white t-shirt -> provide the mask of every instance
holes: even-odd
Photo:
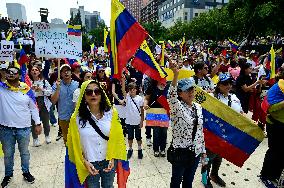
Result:
[[[141,119],[140,110],[141,112],[141,107],[143,106],[144,100],[141,96],[137,95],[131,99],[130,95],[128,93],[126,97],[125,115],[126,121],[125,119],[126,124],[131,125],[140,125]],[[138,106],[139,110],[139,112],[137,108]],[[134,102],[132,100],[133,98]],[[134,103],[135,101],[136,105]],[[137,105],[137,107],[136,106]]]
[[[73,98],[72,100],[74,103],[78,103],[77,102],[79,98],[80,92],[80,88],[77,88],[73,93]]]
[[[240,101],[235,94],[229,94],[231,97],[231,105],[230,107],[234,110],[239,113],[242,113],[243,112]],[[220,94],[218,94],[217,99],[223,103],[227,105],[228,105],[229,99],[228,95],[226,98],[224,95]],[[210,95],[214,96],[213,93],[210,93]]]
[[[106,159],[107,145],[107,140],[103,139],[95,130],[89,123],[87,120],[86,125],[83,129],[82,126],[82,121],[80,122],[79,123],[80,117],[77,117],[77,124],[79,129],[81,145],[83,149],[84,155],[87,160],[91,162],[100,161]],[[100,119],[98,121],[94,115],[92,115],[93,120],[94,120],[101,131],[105,136],[109,136],[111,126],[112,114],[112,110],[109,111],[104,113],[103,117]]]

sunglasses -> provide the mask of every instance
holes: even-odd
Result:
[[[16,69],[7,69],[6,73],[10,75],[17,75],[18,74],[18,70]]]
[[[101,73],[105,72],[105,70],[100,70],[99,73]]]
[[[93,94],[93,93],[98,96],[99,95],[101,95],[101,90],[98,88],[93,89],[95,90],[90,89],[86,89],[85,92],[86,95],[88,96],[92,96]]]

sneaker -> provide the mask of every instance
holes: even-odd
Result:
[[[146,145],[148,146],[152,146],[152,144],[151,139],[146,139]]]
[[[157,150],[155,153],[154,151],[154,156],[157,157],[161,156],[160,155],[160,154]]]
[[[210,179],[215,183],[221,187],[225,187],[226,185],[226,183],[217,175],[218,176],[214,175],[210,175]]]
[[[142,149],[138,150],[138,159],[142,159],[143,157]]]
[[[53,124],[51,124],[51,126],[56,127],[59,125],[56,123]]]
[[[166,157],[166,152],[165,151],[161,151],[160,154],[161,157]]]
[[[33,145],[34,147],[38,147],[41,146],[39,139],[37,138],[38,139],[33,139]]]
[[[127,159],[130,159],[131,158],[133,153],[133,149],[129,149],[127,153]]]
[[[51,143],[51,139],[50,136],[46,136],[45,138],[46,142],[46,144],[50,144]]]
[[[267,179],[261,176],[260,177],[261,182],[265,185],[266,188],[277,188],[277,187],[273,182],[273,181]]]
[[[4,177],[2,182],[1,185],[2,188],[6,188],[11,180],[13,176],[13,175],[9,176],[6,176]]]
[[[33,184],[35,182],[35,178],[29,173],[31,172],[26,172],[28,173],[23,173],[24,181],[25,179],[28,183]]]
[[[56,141],[59,141],[63,136],[62,135],[58,135],[56,138]]]

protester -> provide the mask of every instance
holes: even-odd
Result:
[[[261,80],[257,80],[254,84],[250,75],[252,70],[250,64],[246,63],[241,68],[240,74],[236,81],[236,95],[240,100],[244,113],[248,113],[249,109],[249,101],[251,94],[255,89],[257,85],[258,84],[264,82]]]
[[[160,109],[164,109],[163,106],[156,100],[164,94],[165,87],[166,86],[154,80],[152,80],[152,84],[148,87],[144,101],[144,109],[147,110],[151,108],[151,109],[155,109],[159,110]],[[164,125],[157,125],[153,127],[153,144],[154,156],[157,157],[162,156],[160,157],[165,157],[166,155],[165,149],[166,149],[167,136],[167,132],[168,128],[163,126]]]
[[[191,188],[194,177],[200,158],[206,158],[206,154],[204,138],[203,131],[203,122],[202,109],[200,105],[193,102],[195,94],[194,93],[194,80],[190,79],[183,79],[178,82],[178,66],[175,62],[170,63],[170,67],[174,73],[174,77],[168,95],[168,100],[170,107],[172,131],[172,142],[170,147],[172,152],[168,153],[168,161],[172,156],[174,160],[176,157],[183,158],[177,164],[176,160],[170,161],[172,164],[172,174],[170,186],[171,188],[175,188],[180,187],[181,181],[183,187]]]
[[[284,168],[283,151],[284,118],[284,80],[280,79],[278,82],[271,87],[267,94],[267,100],[270,106],[268,107],[267,114],[267,120],[266,124],[267,124],[266,128],[268,140],[268,149],[265,156],[262,169],[260,174],[261,174],[260,178],[266,187],[277,187],[272,184],[279,180],[281,174]]]
[[[6,73],[6,77],[7,83],[0,82],[0,115],[0,139],[2,147],[4,154],[5,176],[1,184],[2,187],[6,187],[10,182],[13,175],[15,145],[17,141],[20,154],[22,171],[24,179],[29,183],[34,183],[35,179],[33,175],[32,176],[29,170],[30,158],[30,153],[28,148],[30,139],[31,128],[31,116],[34,121],[36,125],[35,130],[35,134],[40,135],[42,128],[38,110],[36,104],[35,98],[32,91],[30,89],[26,84],[19,81],[20,75],[20,70],[15,67],[9,67]]]
[[[126,118],[125,112],[125,108],[126,102],[123,95],[121,86],[122,86],[121,82],[118,79],[114,78],[112,80],[112,95],[114,98],[114,104],[116,109],[117,109],[121,123],[123,130],[124,136],[126,136],[127,132],[127,130],[125,122],[125,116]],[[126,85],[128,84],[126,83],[125,83]]]
[[[84,72],[81,72],[79,77],[81,78],[79,79],[83,81],[80,81],[79,86],[80,87],[76,89],[73,94],[73,98],[72,101],[73,101],[75,105],[75,107],[78,100],[80,92],[80,88],[83,82],[90,80],[92,80],[92,76],[91,72],[86,71],[82,71]]]
[[[112,103],[112,94],[111,83],[110,79],[106,76],[105,69],[104,67],[100,65],[101,66],[97,66],[96,72],[96,76],[95,79],[100,85],[104,90],[106,93],[108,97],[111,101]]]
[[[120,124],[118,120],[118,115],[116,109],[112,107],[110,102],[105,92],[96,81],[90,80],[83,83],[81,87],[80,94],[76,108],[76,109],[71,119],[68,135],[68,139],[67,148],[82,148],[77,150],[70,150],[69,157],[74,156],[74,161],[78,161],[77,166],[77,170],[80,169],[87,173],[86,182],[86,187],[113,187],[117,159],[126,160],[126,148],[123,136],[123,132]]]
[[[79,83],[81,82],[80,73],[81,73],[80,68],[81,70],[81,66],[78,62],[74,62],[76,63],[73,63],[71,67],[72,67],[72,80],[77,81]]]
[[[33,66],[30,72],[30,77],[32,81],[32,90],[34,91],[38,108],[39,110],[39,115],[43,125],[45,137],[45,140],[47,144],[51,143],[51,139],[49,133],[50,133],[49,116],[49,111],[51,107],[52,103],[50,101],[49,97],[50,97],[52,93],[52,89],[48,81],[44,79],[40,70],[37,66]],[[41,145],[37,134],[35,134],[35,128],[36,126],[33,120],[32,122],[32,130],[33,142],[33,146],[37,147]]]
[[[207,76],[208,72],[208,66],[203,62],[199,62],[194,65],[194,69],[195,75],[189,79],[196,85],[200,87],[204,90],[208,92],[213,92],[215,87],[213,81]]]
[[[74,91],[78,88],[79,84],[79,83],[71,79],[71,67],[67,64],[65,64],[60,67],[60,74],[62,78],[62,81],[58,80],[57,79],[56,84],[54,84],[52,88],[53,92],[51,99],[51,100],[54,105],[57,101],[58,103],[58,115],[59,123],[58,123],[62,130],[63,140],[64,138],[64,144],[66,144],[69,124],[70,118],[74,110],[74,104],[72,100]]]
[[[126,118],[125,122],[127,127],[128,141],[128,146],[129,146],[128,150],[127,157],[129,160],[132,156],[133,152],[132,143],[133,145],[134,134],[138,145],[138,159],[142,159],[143,158],[142,145],[141,128],[143,127],[144,113],[143,105],[144,103],[143,99],[141,96],[137,95],[137,86],[136,84],[132,82],[128,84],[128,93],[126,93],[125,82],[125,76],[123,75],[121,80],[122,86],[122,90],[124,97],[126,100],[125,110],[126,114]]]

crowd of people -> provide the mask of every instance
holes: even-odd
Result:
[[[138,147],[138,159],[143,160],[142,128],[145,124],[145,113],[150,109],[160,110],[164,108],[158,101],[159,97],[168,92],[167,98],[170,109],[168,119],[172,133],[172,140],[167,150],[167,137],[168,127],[160,125],[145,127],[146,146],[153,146],[153,156],[158,157],[166,157],[172,165],[171,187],[191,187],[197,167],[200,162],[209,170],[205,187],[213,187],[211,181],[225,188],[226,183],[219,175],[219,171],[222,161],[222,157],[205,147],[202,108],[199,104],[194,102],[195,94],[195,87],[199,86],[205,91],[240,114],[245,114],[252,111],[252,118],[267,135],[269,148],[265,156],[260,178],[267,187],[273,187],[279,180],[284,167],[284,162],[282,158],[284,125],[284,73],[283,54],[280,50],[276,56],[276,77],[271,79],[270,54],[260,54],[254,50],[246,50],[236,51],[228,49],[210,49],[203,43],[196,43],[189,46],[181,58],[179,51],[168,50],[165,56],[165,66],[171,69],[174,75],[172,82],[165,84],[161,83],[134,69],[130,61],[122,73],[120,79],[114,78],[110,75],[109,60],[107,56],[85,53],[80,62],[66,59],[43,59],[30,54],[28,64],[28,76],[31,81],[30,87],[20,81],[21,77],[21,70],[13,62],[8,65],[2,61],[0,68],[1,85],[0,90],[0,139],[4,154],[5,176],[1,184],[2,187],[7,187],[13,176],[15,145],[16,141],[19,146],[23,176],[27,182],[32,183],[36,180],[29,171],[30,155],[28,147],[31,133],[34,147],[40,147],[43,143],[38,137],[43,128],[46,145],[55,141],[50,138],[50,126],[58,127],[57,141],[63,137],[64,144],[70,149],[72,143],[81,148],[81,153],[77,155],[75,151],[69,151],[74,153],[74,161],[78,160],[87,174],[86,181],[88,187],[100,187],[100,181],[102,187],[113,187],[115,169],[118,159],[125,160],[133,157],[133,140],[136,140]],[[23,37],[27,39],[31,37],[29,24],[15,22],[11,22],[15,31],[11,40]],[[277,84],[282,91],[279,100],[266,111],[262,110],[261,105],[267,95],[272,93]],[[187,70],[196,73],[192,77],[178,80],[179,70]],[[161,57],[159,53],[155,57],[157,62],[161,61]],[[123,137],[127,137],[128,142],[126,147]],[[56,119],[55,109],[59,115]],[[274,40],[282,40],[280,36]],[[120,146],[120,151],[114,148]],[[262,38],[255,42],[260,43]]]

